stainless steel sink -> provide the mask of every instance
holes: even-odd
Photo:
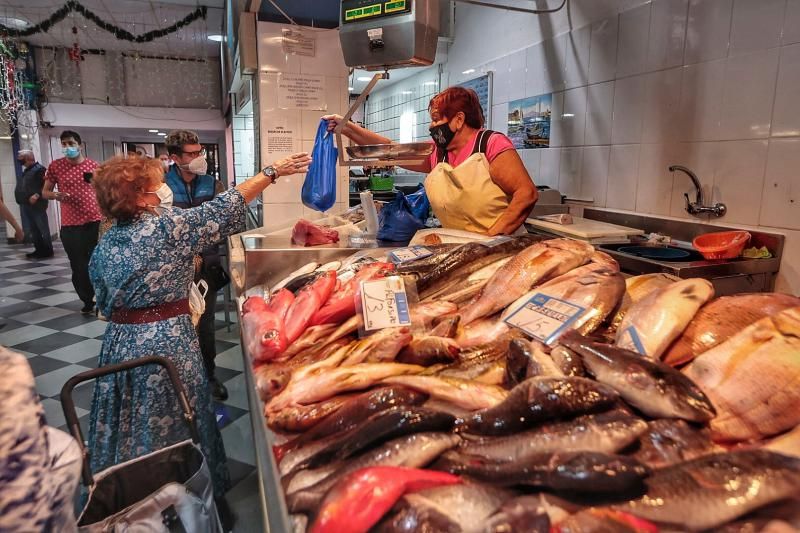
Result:
[[[694,249],[676,246],[649,246],[637,245],[634,243],[622,243],[618,244],[602,244],[597,247],[610,253],[611,251],[636,257],[671,263],[683,263],[701,261],[705,261],[702,255]],[[679,252],[677,255],[684,256],[675,258],[665,257],[655,257],[656,254],[650,255],[645,252],[649,249],[655,252],[663,250]],[[633,250],[635,248],[644,249],[638,252]]]

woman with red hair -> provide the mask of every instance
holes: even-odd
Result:
[[[501,133],[484,129],[484,117],[477,95],[473,90],[460,87],[451,87],[432,97],[428,108],[431,119],[430,132],[435,148],[429,159],[418,165],[405,165],[408,170],[426,173],[425,188],[435,214],[445,228],[461,229],[491,235],[510,234],[524,230],[523,224],[537,200],[538,194],[534,184],[509,138]],[[390,139],[350,122],[345,124],[342,133],[358,145],[392,143]],[[337,115],[328,115],[329,130],[333,130],[343,119]]]

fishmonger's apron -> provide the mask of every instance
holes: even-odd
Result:
[[[510,198],[502,189],[494,183],[490,174],[490,166],[485,154],[489,138],[494,132],[490,130],[483,130],[478,135],[471,155],[455,168],[446,161],[446,150],[438,155],[439,162],[427,176],[424,185],[434,213],[444,228],[463,230],[486,234],[510,204]]]

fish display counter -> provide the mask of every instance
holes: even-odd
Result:
[[[615,258],[582,241],[527,235],[451,243],[426,235],[426,244],[392,248],[350,241],[308,248],[291,245],[287,237],[267,237],[254,231],[230,237],[231,275],[236,292],[265,531],[361,532],[442,531],[557,531],[760,531],[766,523],[800,527],[800,388],[800,297],[768,293],[716,297],[710,281],[658,273],[624,277]]]

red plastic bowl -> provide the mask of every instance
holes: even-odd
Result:
[[[693,241],[693,247],[702,254],[706,260],[730,259],[739,257],[751,237],[750,233],[746,231],[726,231],[724,232],[715,232],[697,236]]]

